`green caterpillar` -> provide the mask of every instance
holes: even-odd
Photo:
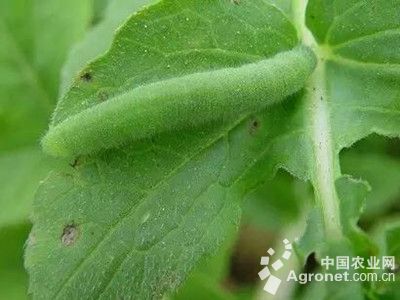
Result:
[[[238,115],[244,112],[256,111],[281,100],[301,89],[304,83],[315,67],[316,61],[315,56],[311,50],[303,46],[299,46],[289,51],[278,54],[272,58],[234,68],[228,68],[207,72],[197,73],[140,86],[100,104],[71,116],[50,129],[42,141],[44,151],[52,155],[67,157],[76,155],[87,154],[107,148],[116,147],[127,141],[132,141],[149,137],[157,133],[184,127],[200,125],[217,119],[226,114]]]

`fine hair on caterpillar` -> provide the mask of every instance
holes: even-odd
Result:
[[[227,114],[234,115],[261,110],[267,106],[280,101],[300,90],[315,67],[316,61],[314,54],[308,47],[299,46],[291,50],[278,54],[271,58],[233,68],[227,68],[211,71],[191,74],[175,78],[160,81],[137,87],[124,93],[69,117],[60,123],[51,127],[42,141],[43,149],[51,155],[66,157],[92,153],[106,148],[117,147],[126,142],[150,137],[158,133],[192,126],[196,126],[216,120]]]

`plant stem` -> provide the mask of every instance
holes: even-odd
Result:
[[[320,209],[324,220],[324,228],[326,235],[331,238],[338,239],[342,237],[342,230],[340,220],[340,212],[339,201],[335,186],[336,175],[339,174],[336,169],[334,145],[332,139],[332,133],[330,121],[329,97],[327,92],[326,79],[326,59],[329,51],[319,46],[305,24],[305,15],[307,4],[307,0],[294,0],[293,7],[295,20],[302,42],[314,50],[318,59],[318,65],[308,81],[305,96],[308,101],[310,125],[311,130],[310,134],[313,145],[314,153],[313,161],[314,161],[311,179],[314,187],[316,202]]]

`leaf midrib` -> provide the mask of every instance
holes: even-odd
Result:
[[[335,186],[335,180],[337,176],[336,166],[334,153],[332,132],[333,132],[330,122],[330,107],[328,99],[326,83],[326,59],[331,54],[329,50],[319,46],[311,31],[307,28],[306,21],[306,13],[308,0],[294,0],[294,18],[303,43],[313,49],[318,59],[318,64],[310,78],[306,84],[306,101],[309,108],[311,129],[309,135],[313,145],[313,160],[310,165],[312,166],[311,173],[311,178],[315,192],[316,202],[324,221],[324,230],[326,235],[334,239],[339,239],[343,236],[340,220],[339,202]]]

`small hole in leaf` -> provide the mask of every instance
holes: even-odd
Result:
[[[84,72],[80,77],[82,80],[86,82],[90,82],[92,79],[92,74],[89,72]]]
[[[66,246],[70,246],[72,245],[76,242],[78,235],[78,230],[76,226],[77,225],[71,224],[64,227],[63,232],[61,238],[62,243]]]
[[[249,128],[249,132],[251,135],[255,134],[258,130],[260,128],[261,124],[259,120],[255,118],[250,121]]]

